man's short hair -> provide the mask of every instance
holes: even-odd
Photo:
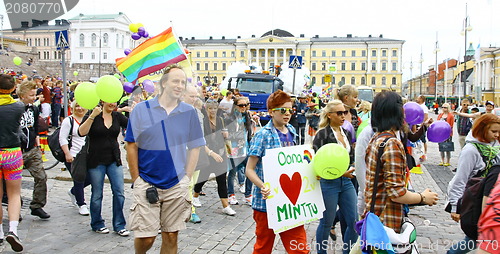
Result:
[[[168,79],[168,75],[171,71],[173,69],[179,69],[183,71],[185,70],[179,65],[177,64],[173,64],[168,66],[164,69],[163,74],[160,80],[159,84],[160,94],[163,94],[163,89],[164,91],[163,85]]]
[[[11,91],[15,86],[16,85],[13,76],[12,76],[5,74],[0,74],[0,93],[3,94],[10,94]]]
[[[18,96],[23,96],[29,91],[35,89],[37,89],[37,83],[34,81],[23,81],[22,83],[18,85],[16,92]]]
[[[287,102],[291,102],[291,97],[286,93],[281,90],[278,90],[270,95],[267,101],[267,109],[270,110],[279,106],[282,105]]]

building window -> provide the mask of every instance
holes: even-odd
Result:
[[[397,57],[397,50],[392,50],[392,57]]]
[[[226,56],[226,51],[223,51],[222,53],[222,57],[225,58]]]
[[[316,57],[316,51],[312,51],[312,57]]]
[[[382,85],[386,85],[386,77],[382,77],[382,83],[381,81]]]
[[[214,58],[217,58],[218,56],[218,52],[214,52]]]
[[[356,56],[356,52],[357,51],[353,50],[351,52],[352,57],[355,57]]]
[[[361,85],[365,85],[365,77],[361,77]]]
[[[217,69],[218,65],[219,64],[215,63],[213,65],[213,69],[216,70],[218,70],[218,67]]]
[[[326,57],[326,51],[324,49],[322,52],[322,57]]]
[[[197,58],[200,58],[201,56],[201,52],[197,52],[196,54]]]
[[[116,46],[114,47],[118,48],[119,46],[119,37],[117,34],[116,39]]]
[[[375,85],[376,83],[376,79],[377,78],[373,77],[371,79],[371,85]]]
[[[316,77],[312,77],[311,82],[313,85],[316,83]]]
[[[344,57],[346,57],[346,51],[344,50],[341,51],[341,56]]]
[[[95,54],[93,51],[91,54],[91,59],[94,60],[95,60]]]
[[[233,51],[231,51],[231,58],[235,58],[235,52]]]
[[[199,71],[200,69],[200,63],[196,63],[196,70]]]
[[[392,85],[396,85],[396,77],[393,77],[391,83]]]
[[[240,57],[245,57],[245,52],[246,51],[242,50],[240,52]]]
[[[365,71],[366,69],[366,63],[364,62],[362,63],[360,64],[362,64],[361,69],[361,70]]]
[[[106,47],[108,46],[109,36],[107,33],[104,33],[103,38],[103,46]]]
[[[270,57],[274,57],[275,55],[275,51],[274,50],[270,50],[270,55],[269,53]]]
[[[222,69],[225,71],[227,67],[227,64],[226,63],[222,63]]]
[[[387,64],[388,63],[384,62],[382,64],[382,71],[386,71],[387,69]]]
[[[330,83],[335,84],[335,76],[332,75],[332,79],[331,77],[332,82]]]
[[[397,64],[398,63],[394,62],[392,64],[392,70],[395,71],[397,70]]]
[[[125,38],[124,35],[122,35],[121,42],[121,48],[125,48],[124,47]]]
[[[301,52],[301,56],[304,57],[305,55],[305,51],[303,49]]]
[[[355,83],[355,77],[351,77],[351,85],[355,85],[356,81]]]
[[[54,51],[54,58],[52,59],[57,59],[57,51]],[[44,41],[45,41],[45,40],[44,39]]]
[[[312,63],[311,70],[315,71],[316,69],[316,63]]]
[[[107,59],[107,53],[105,51],[103,54],[103,59]]]
[[[372,71],[376,71],[376,63],[374,62],[372,62],[372,66],[371,69]]]
[[[322,82],[321,80],[322,84],[325,84],[325,78],[326,77],[322,76]]]
[[[83,60],[83,53],[79,53],[79,59],[82,60]]]
[[[336,57],[336,51],[334,50],[332,50],[331,55],[332,57]]]
[[[345,77],[342,77],[340,82],[339,86],[341,86],[345,84]]]
[[[382,50],[382,57],[386,57],[387,56],[386,51],[387,50]]]
[[[376,55],[377,50],[376,52],[376,50],[372,50],[372,57],[375,57]]]
[[[209,64],[207,63],[204,64],[205,70],[209,70]]]
[[[362,57],[366,57],[366,50],[362,50]]]
[[[85,47],[85,37],[83,33],[82,32],[79,36],[79,47]]]
[[[92,47],[96,47],[97,43],[96,45],[97,35],[94,33],[92,33],[91,38],[91,45]]]
[[[354,62],[352,63],[351,64],[351,70],[355,70],[356,68],[356,63]]]
[[[284,50],[280,51],[279,52],[279,57],[283,57],[284,55]]]
[[[256,51],[252,51],[252,57],[255,58],[256,58],[257,54],[257,52]]]
[[[209,52],[205,52],[205,58],[208,58],[209,56]]]
[[[341,70],[344,71],[346,70],[346,63],[341,63]]]
[[[265,57],[265,50],[259,52],[261,52],[261,57]]]
[[[324,61],[322,64],[322,70],[326,70],[326,64]]]

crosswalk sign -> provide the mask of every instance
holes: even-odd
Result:
[[[289,66],[289,68],[300,69],[301,69],[302,63],[302,56],[290,55]]]
[[[68,31],[66,30],[62,30],[64,31],[56,31],[55,34],[57,50],[68,49],[69,49]]]

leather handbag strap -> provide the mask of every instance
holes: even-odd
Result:
[[[379,175],[381,171],[382,167],[381,158],[382,154],[383,154],[386,143],[389,139],[393,138],[392,136],[388,136],[383,142],[379,144],[379,148],[378,151],[375,176],[374,183],[372,198],[371,203],[370,212],[374,213],[375,200],[378,189]],[[387,135],[382,135],[385,136]]]

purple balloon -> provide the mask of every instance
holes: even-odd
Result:
[[[351,133],[351,138],[352,136],[351,140],[353,143],[356,142],[356,133],[355,133],[353,125],[348,121],[346,120],[344,120],[344,122],[342,126],[345,129],[349,132]]]
[[[135,86],[133,83],[129,82],[125,82],[123,85],[123,87],[124,91],[128,93],[132,93],[133,90]]]
[[[154,87],[154,83],[150,80],[147,79],[143,81],[142,84],[144,90],[149,93],[153,93],[155,89]]]
[[[146,31],[145,30],[142,36],[145,38],[148,38],[149,37],[149,33]]]
[[[127,55],[129,55],[132,51],[132,50],[127,48],[127,49],[124,50],[124,54]]]
[[[138,31],[137,33],[141,36],[144,36],[144,32],[146,31],[144,27],[140,27],[139,26]]]
[[[437,121],[431,124],[428,129],[427,132],[427,136],[429,141],[437,143],[443,142],[449,138],[452,130],[450,125],[445,121],[440,120],[442,121]]]
[[[414,125],[423,123],[424,117],[424,112],[420,105],[415,102],[408,102],[402,107],[404,108],[405,118],[406,122],[410,125]]]
[[[201,81],[198,81],[197,84],[198,86],[202,86],[203,85]]]
[[[131,38],[135,40],[137,40],[141,38],[141,37],[142,36],[137,33],[132,33]]]

